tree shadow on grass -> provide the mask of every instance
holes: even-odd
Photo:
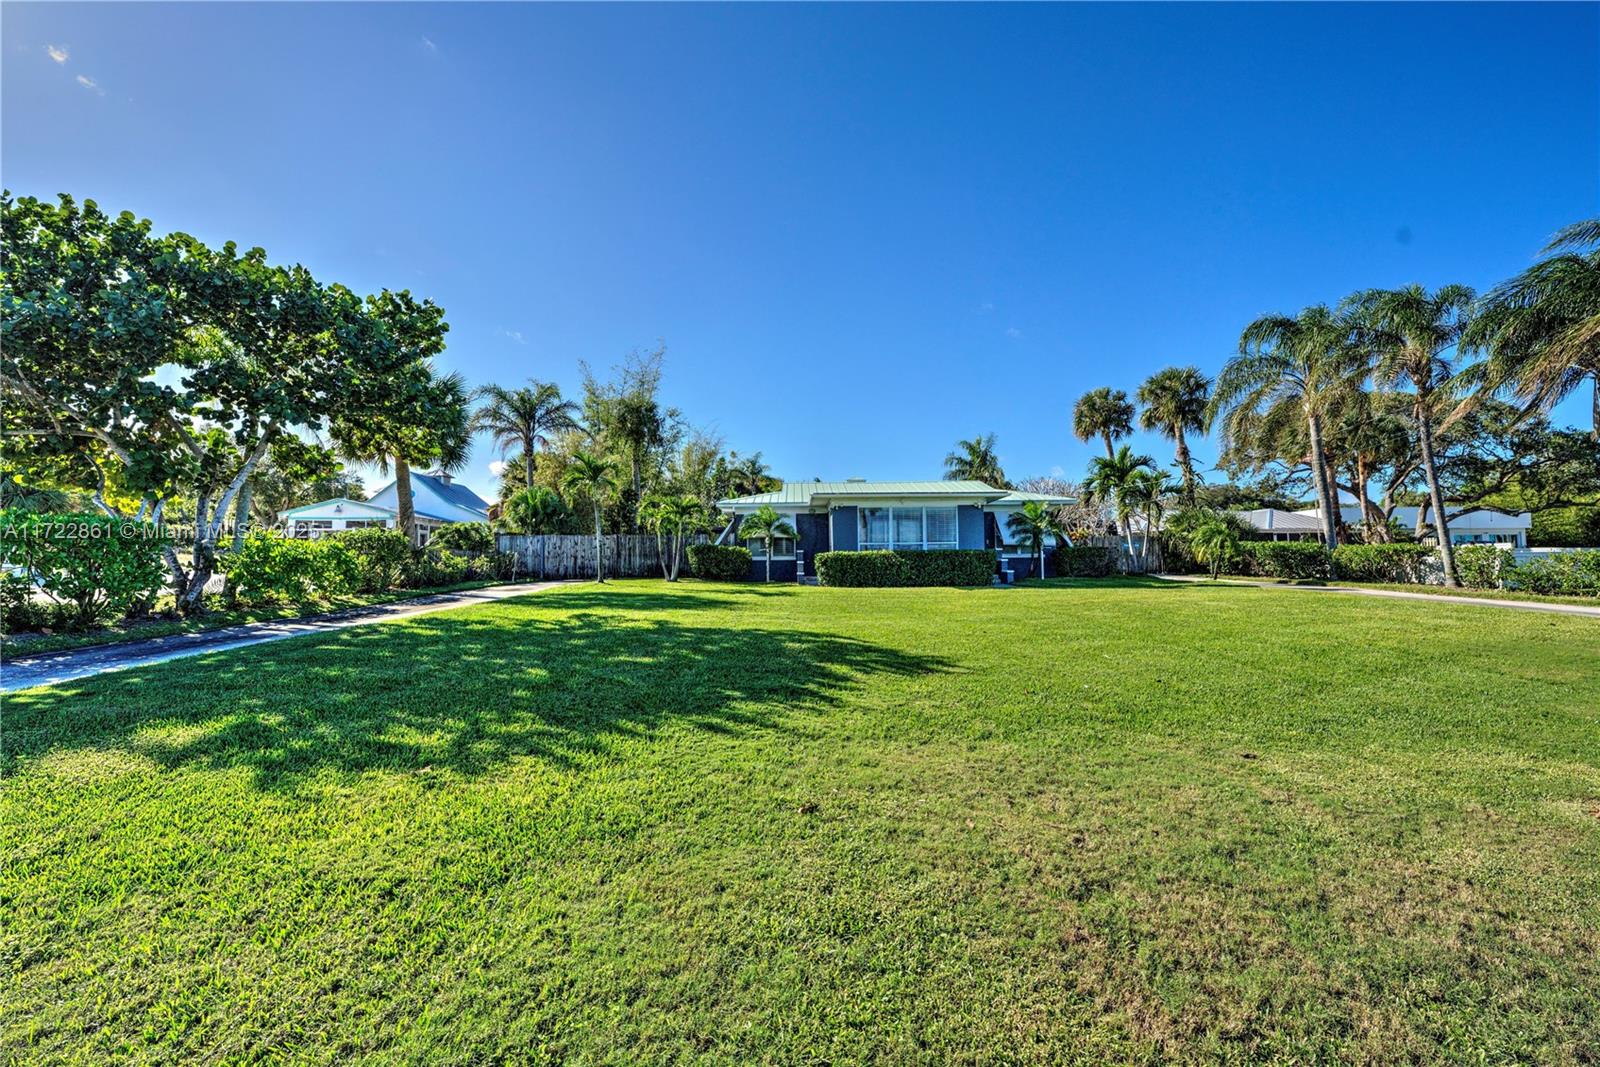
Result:
[[[827,708],[870,675],[912,676],[954,669],[948,661],[835,635],[748,626],[692,625],[649,611],[650,594],[620,594],[630,612],[550,611],[564,606],[597,609],[603,602],[593,593],[567,598],[551,596],[287,641],[113,674],[7,698],[4,770],[13,773],[18,760],[73,749],[123,749],[146,757],[167,769],[248,767],[259,789],[290,789],[309,776],[325,772],[447,770],[474,777],[518,757],[571,766],[603,758],[617,743],[673,726],[728,736],[746,731],[803,728],[790,714]],[[668,608],[696,610],[688,596],[672,595]]]

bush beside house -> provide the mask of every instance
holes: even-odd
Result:
[[[753,558],[751,552],[745,547],[710,544],[695,544],[688,547],[687,554],[692,573],[698,578],[715,581],[741,581],[749,578]]]
[[[995,571],[995,557],[992,551],[980,549],[923,551],[837,551],[820,553],[815,558],[818,579],[821,585],[845,587],[969,586],[990,585]]]
[[[1243,541],[1238,546],[1241,573],[1287,580],[1312,580],[1329,578],[1333,571],[1330,555],[1321,543],[1315,542],[1285,541]]]
[[[1340,580],[1403,584],[1425,584],[1433,571],[1438,569],[1438,553],[1434,547],[1413,543],[1341,544],[1332,553],[1333,575]]]

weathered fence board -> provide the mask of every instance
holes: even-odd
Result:
[[[517,555],[519,572],[548,579],[593,578],[596,572],[596,539],[591,535],[526,535],[499,533],[497,537],[497,549]],[[668,546],[664,538],[659,547],[655,535],[614,534],[602,536],[607,577],[662,577],[661,549]],[[706,538],[702,535],[690,539],[690,543],[704,542]],[[682,573],[687,573],[687,560],[682,564]]]
[[[1146,561],[1142,564],[1137,556],[1129,553],[1126,541],[1123,537],[1106,535],[1073,538],[1076,545],[1118,549],[1118,568],[1122,573],[1161,572],[1164,566],[1159,537],[1151,543]],[[1135,550],[1142,550],[1143,535],[1135,532],[1133,539]]]

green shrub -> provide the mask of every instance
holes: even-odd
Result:
[[[687,555],[692,573],[698,578],[717,581],[736,581],[748,579],[752,563],[752,555],[748,549],[741,546],[731,546],[711,544],[695,544],[688,547]]]
[[[429,539],[429,547],[456,552],[466,556],[471,557],[494,552],[496,547],[494,534],[486,522],[449,523],[434,531]]]
[[[1570,547],[1585,548],[1600,547],[1600,503],[1544,510],[1533,514],[1529,538],[1529,545],[1545,547]]]
[[[48,627],[54,622],[54,612],[49,604],[41,602],[34,597],[34,582],[24,573],[2,573],[0,577],[0,631],[7,634],[37,630]]]
[[[1237,560],[1242,567],[1242,573],[1289,580],[1327,579],[1332,572],[1328,553],[1321,543],[1306,541],[1244,541],[1239,544]]]
[[[1072,546],[1061,544],[1056,547],[1051,557],[1055,573],[1059,576],[1078,577],[1105,577],[1117,574],[1121,549],[1101,546],[1085,545]]]
[[[397,530],[374,527],[337,534],[334,539],[345,546],[357,559],[359,566],[359,590],[365,592],[383,592],[399,586],[404,571],[413,559],[413,549],[405,535]]]
[[[1340,545],[1331,553],[1335,577],[1343,580],[1403,584],[1420,584],[1426,582],[1437,561],[1437,549],[1431,546],[1411,543]]]
[[[1548,553],[1524,562],[1513,562],[1502,571],[1506,588],[1546,595],[1588,596],[1600,596],[1600,550]]]
[[[36,578],[38,588],[57,606],[65,627],[77,629],[92,627],[150,601],[168,577],[162,554],[164,543],[152,527],[89,513],[36,513],[0,512],[0,563]],[[23,610],[19,605],[12,610],[21,621]]]
[[[362,561],[338,538],[295,539],[260,529],[248,535],[239,548],[225,552],[219,559],[219,567],[227,577],[228,593],[233,600],[249,603],[281,601],[304,603],[319,597],[327,598],[348,595],[360,586],[363,572]]]
[[[1458,575],[1463,585],[1474,588],[1494,589],[1500,587],[1504,569],[1515,561],[1510,551],[1493,544],[1462,544],[1455,546],[1454,556]]]
[[[907,586],[978,586],[990,584],[994,576],[995,557],[992,551],[951,549],[926,551],[841,551],[820,553],[816,557],[817,575],[822,585],[853,587]]]
[[[884,550],[865,551],[835,551],[820,553],[814,558],[820,584],[827,586],[854,587],[889,587],[910,585],[910,567],[904,557],[910,554]]]
[[[454,552],[436,549],[431,545],[416,551],[403,569],[400,583],[407,588],[430,588],[458,584],[468,580],[471,573],[469,562],[465,557]]]

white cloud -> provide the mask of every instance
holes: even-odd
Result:
[[[507,463],[501,460],[493,460],[488,465],[488,470],[493,476],[497,478],[502,476],[507,468]]]
[[[520,345],[525,345],[527,342],[522,332],[513,330],[509,330],[501,329],[501,335]]]
[[[69,58],[69,52],[66,46],[47,45],[45,50],[50,58],[58,64],[65,64]]]
[[[1022,336],[1022,331],[1015,327],[1009,327],[1005,332],[1005,334],[1008,338],[1017,339]]]
[[[95,80],[85,75],[80,74],[76,76],[76,80],[81,86],[94,91],[100,95],[104,96],[104,91]]]
[[[1066,478],[1066,473],[1063,467],[1056,465],[1051,468],[1050,472],[1051,476],[1062,479]]]
[[[436,53],[438,50],[438,46],[428,37],[424,35],[421,37],[421,41],[424,46],[429,52]]]
[[[989,301],[985,301],[979,305],[978,310],[981,313],[990,313],[995,310],[995,306],[993,302]]]

